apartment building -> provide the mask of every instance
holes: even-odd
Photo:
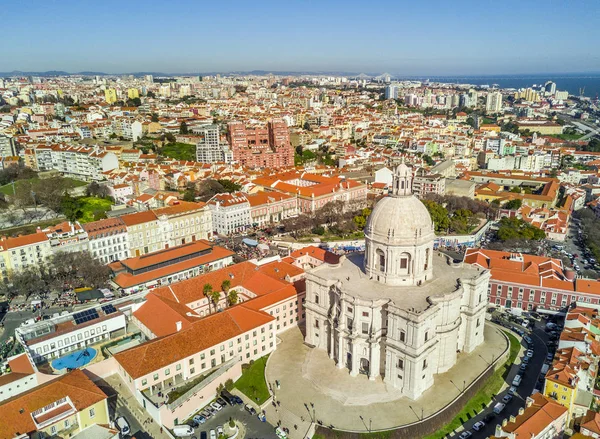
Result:
[[[78,221],[73,222],[66,221],[53,226],[51,226],[42,230],[48,238],[50,243],[52,253],[63,252],[78,252],[87,251],[89,247],[88,240],[88,234]]]
[[[148,253],[157,251],[165,248],[162,228],[160,226],[161,223],[152,210],[124,215],[120,217],[127,229],[129,252],[131,256],[139,256]]]
[[[91,255],[105,264],[124,259],[129,258],[129,248],[127,228],[125,224],[121,218],[110,218],[84,224],[83,228],[87,234],[88,238],[88,249]]]
[[[271,192],[262,191],[252,194],[244,194],[250,205],[250,213],[252,225],[261,227],[268,225],[275,225],[288,218],[297,216],[299,214],[298,203],[296,198],[288,194],[276,192]]]
[[[80,370],[74,370],[10,399],[0,402],[0,437],[5,438],[44,437],[70,437],[79,433],[96,424],[105,425],[110,423],[107,399],[107,395]]]
[[[206,204],[201,202],[195,202],[175,201],[170,205],[153,211],[159,221],[163,232],[162,235],[166,246],[175,246],[202,239],[211,239],[213,230],[212,221],[212,216],[210,210]]]
[[[0,157],[4,158],[5,157],[13,157],[18,155],[16,143],[14,138],[0,133]]]
[[[567,410],[556,402],[540,393],[535,393],[525,399],[525,407],[520,408],[516,416],[511,415],[496,425],[495,433],[488,439],[499,439],[503,438],[512,439],[518,439],[522,438],[533,439],[547,439],[562,438],[567,426]]]
[[[476,248],[468,248],[463,259],[465,263],[473,264],[491,271],[491,277],[488,289],[488,297],[490,305],[527,310],[538,310],[559,311],[575,302],[594,304],[600,304],[600,282],[592,279],[575,278],[575,273],[564,268],[561,260],[541,256],[507,252]]]
[[[216,194],[207,204],[212,214],[212,221],[214,232],[221,235],[228,235],[241,232],[252,225],[251,212],[250,204],[244,194],[240,192]]]
[[[425,169],[421,168],[414,173],[413,184],[412,190],[414,195],[421,199],[425,198],[429,194],[445,195],[445,184],[446,180],[441,174],[429,174]]]
[[[289,135],[289,129],[283,120],[275,119],[267,123],[267,127],[246,127],[242,122],[230,122],[228,125],[228,133],[227,138],[233,154],[233,160],[244,166],[251,167],[275,169],[294,166],[294,151],[291,145]]]
[[[329,202],[334,201],[342,201],[346,203],[365,204],[367,197],[367,184],[337,176],[328,176],[294,171],[253,179],[253,183],[268,192],[279,192],[297,199],[298,209],[301,213],[311,213],[319,209]]]
[[[22,353],[8,358],[6,362],[6,368],[0,381],[0,402],[30,390],[38,385],[38,378],[35,370],[26,353]]]
[[[52,254],[52,247],[49,239],[47,235],[40,230],[36,233],[12,238],[0,237],[0,271],[5,279],[12,270],[17,271],[29,267],[37,268],[41,264]]]
[[[92,180],[97,181],[105,179],[103,173],[113,169],[118,168],[119,164],[117,156],[111,152],[104,151],[97,147],[58,145],[40,145],[35,150],[37,165],[37,170],[42,171],[56,170],[67,176],[88,181]]]
[[[213,163],[222,162],[229,163],[233,161],[233,154],[228,144],[221,143],[218,125],[210,124],[212,125],[203,125],[194,129],[194,132],[198,133],[202,138],[196,145],[196,161],[202,163]]]

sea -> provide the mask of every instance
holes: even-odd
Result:
[[[542,85],[549,81],[557,83],[557,90],[567,90],[571,95],[580,96],[583,90],[583,96],[594,98],[600,94],[600,73],[586,73],[584,74],[545,74],[517,75],[463,76],[432,76],[406,77],[401,79],[448,83],[481,85],[489,85],[490,87],[495,84],[500,88],[512,88],[517,89],[531,87],[535,85]]]

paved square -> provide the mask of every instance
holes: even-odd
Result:
[[[434,384],[418,401],[412,401],[399,395],[397,390],[387,386],[380,378],[370,382],[366,376],[351,377],[346,369],[338,369],[325,351],[310,348],[304,344],[300,329],[294,328],[281,335],[281,342],[270,358],[267,367],[267,378],[273,389],[276,397],[285,411],[307,422],[311,420],[320,421],[324,425],[346,430],[376,430],[392,428],[417,421],[438,411],[459,395],[488,365],[504,351],[508,343],[499,329],[486,324],[485,329],[485,342],[470,354],[460,354],[456,366],[444,374],[436,375]],[[280,382],[280,390],[275,384],[276,379]]]

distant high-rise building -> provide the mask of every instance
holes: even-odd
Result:
[[[128,99],[132,99],[139,98],[139,92],[137,88],[129,88],[127,92],[128,96]]]
[[[13,137],[5,136],[7,135],[0,134],[0,157],[12,157],[17,156],[17,152],[16,143]]]
[[[556,91],[555,94],[555,98],[558,100],[564,100],[568,99],[568,91]]]
[[[116,102],[117,102],[117,93],[115,89],[113,88],[109,88],[105,90],[105,99],[107,103],[112,104]]]
[[[500,113],[502,106],[502,94],[497,91],[489,92],[486,97],[486,113]]]
[[[545,90],[548,94],[553,95],[555,95],[556,89],[556,83],[555,83],[551,81],[547,81],[545,85]]]
[[[251,167],[268,168],[276,168],[289,167],[294,165],[294,157],[293,148],[290,142],[288,127],[282,119],[275,119],[267,123],[267,127],[255,127],[249,128],[240,122],[230,122],[228,125],[228,141],[232,151],[234,160],[245,166]]]
[[[398,87],[391,85],[389,85],[385,87],[385,99],[397,99],[398,95]]]
[[[233,157],[229,146],[220,142],[219,126],[213,124],[209,125],[205,125],[193,130],[202,136],[202,140],[196,144],[196,153],[197,161],[202,163],[231,162]]]
[[[153,83],[154,82],[153,77],[153,75],[145,75],[145,81],[149,83]]]

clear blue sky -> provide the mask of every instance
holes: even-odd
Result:
[[[600,0],[440,0],[422,1],[396,0],[368,1],[308,0],[258,1],[154,0],[89,1],[85,0],[35,0],[31,2],[13,1],[1,2],[2,30],[0,41],[0,71],[37,71],[48,70],[122,72],[150,71],[171,72],[195,72],[257,70],[387,72],[406,75],[491,74],[600,71]]]

